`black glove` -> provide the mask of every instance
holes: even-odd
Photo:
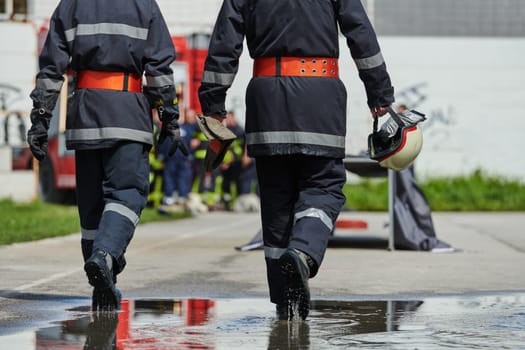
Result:
[[[37,160],[42,161],[47,156],[48,146],[48,132],[52,111],[56,104],[60,91],[60,86],[56,86],[55,88],[39,87],[38,80],[37,81],[37,87],[30,93],[30,97],[33,101],[33,108],[31,111],[30,117],[32,125],[27,134],[27,142],[33,155]]]
[[[42,161],[47,156],[48,146],[48,137],[49,121],[51,116],[42,109],[36,109],[34,108],[31,112],[31,117],[32,125],[27,134],[27,141],[29,145],[31,151],[33,155],[37,160]]]
[[[144,87],[144,93],[148,99],[152,109],[156,108],[159,114],[160,120],[164,122],[169,122],[174,119],[178,119],[179,115],[178,100],[176,95],[175,88],[172,84],[168,86],[160,87]]]
[[[189,154],[188,148],[181,137],[180,128],[177,121],[179,117],[178,99],[177,98],[174,85],[169,85],[162,87],[144,88],[144,92],[148,99],[152,108],[156,108],[158,112],[162,125],[158,139],[157,144],[162,144],[168,136],[172,141],[172,143],[168,151],[168,155],[172,156],[179,147],[181,151],[187,157]]]
[[[173,156],[179,147],[181,151],[185,156],[189,156],[189,152],[187,146],[182,138],[180,128],[176,120],[173,120],[169,122],[163,122],[159,135],[158,139],[157,144],[163,144],[167,137],[171,139],[172,143],[168,151],[168,156]]]

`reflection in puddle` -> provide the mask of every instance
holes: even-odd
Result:
[[[236,299],[218,300],[198,299],[170,300],[125,300],[119,313],[92,314],[87,307],[71,310],[74,318],[51,327],[43,328],[36,332],[36,349],[244,349],[346,349],[350,348],[369,349],[438,349],[449,348],[472,349],[525,349],[525,295],[517,295],[466,296],[458,297],[433,297],[420,300],[381,300],[377,301],[361,300],[350,301],[316,300],[312,302],[312,310],[307,322],[296,321],[290,322],[275,320],[273,306],[268,301],[259,299]],[[4,345],[0,336],[0,348],[9,348]]]

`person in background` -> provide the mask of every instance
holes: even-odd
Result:
[[[226,125],[237,137],[231,144],[227,153],[225,156],[225,161],[220,165],[222,179],[221,188],[221,202],[226,210],[232,210],[232,202],[235,200],[236,196],[240,194],[242,187],[241,179],[243,167],[243,157],[245,145],[244,129],[239,125],[233,111],[228,111],[226,115]]]
[[[339,28],[344,36],[365,88],[372,116],[383,116],[394,100],[394,92],[374,30],[360,1],[322,1],[224,0],[211,37],[199,96],[204,115],[211,119],[222,121],[226,114],[225,105],[226,93],[232,84],[239,67],[239,60],[245,38],[250,56],[254,59],[253,76],[246,89],[246,140],[248,155],[255,158],[260,192],[262,229],[270,299],[276,305],[277,317],[281,319],[306,318],[309,312],[310,296],[308,281],[318,273],[336,220],[345,202],[342,188],[346,181],[346,173],[342,161],[345,156],[347,101],[346,89],[339,78],[338,68],[339,46]],[[230,139],[215,138],[215,147],[207,149],[216,161],[222,154],[219,142],[226,144]]]
[[[152,207],[157,208],[161,205],[163,198],[163,193],[162,189],[163,183],[163,176],[164,166],[163,157],[158,150],[155,141],[149,152],[149,164],[150,168],[149,177],[149,193],[147,199],[147,205]],[[161,123],[155,110],[153,110],[153,133],[154,139],[158,139],[161,127]]]
[[[220,172],[220,170],[216,168],[213,172],[206,170],[205,163],[206,150],[209,144],[209,142],[198,127],[193,133],[193,137],[191,143],[191,147],[194,157],[192,164],[192,192],[197,193],[200,198],[200,201],[210,209],[214,208],[216,201],[216,185],[215,181],[217,176]]]
[[[170,158],[169,151],[171,146],[171,142],[166,142],[159,146],[159,152],[164,163],[163,174],[163,205],[170,207],[170,206],[181,205],[183,208],[188,195],[191,190],[192,164],[193,155],[185,156],[182,152],[177,152]],[[187,109],[180,119],[181,122],[180,127],[182,139],[188,149],[191,141],[194,125],[186,121],[186,119],[190,120],[195,118],[193,110]],[[193,118],[191,115],[193,112]]]
[[[170,64],[175,60],[175,50],[163,16],[155,0],[94,0],[90,1],[60,0],[50,20],[50,29],[39,58],[39,71],[36,77],[36,85],[30,96],[33,102],[30,127],[27,140],[34,157],[41,161],[46,157],[49,123],[68,69],[76,72],[76,87],[68,102],[68,114],[66,122],[66,148],[75,150],[77,202],[81,228],[81,247],[85,263],[84,268],[89,282],[93,287],[92,310],[114,310],[120,307],[121,293],[116,287],[117,276],[126,266],[125,253],[147,201],[149,186],[149,151],[153,143],[152,109],[157,109],[162,124],[158,143],[171,138],[172,144],[169,154],[173,154],[179,145],[184,150],[177,120],[179,116],[173,74]],[[143,89],[142,82],[144,73],[147,84]]]
[[[255,159],[248,156],[246,146],[241,163],[242,164],[241,183],[241,188],[239,193],[242,194],[254,193],[259,195],[259,191],[257,183],[257,176],[256,172]]]

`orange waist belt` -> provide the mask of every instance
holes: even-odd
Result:
[[[338,78],[338,58],[318,57],[261,57],[254,60],[253,76],[272,76],[276,77],[281,76],[293,76],[316,77],[323,77]]]
[[[88,70],[83,70],[78,72],[77,77],[77,88],[103,89],[120,91],[141,92],[142,90],[142,77],[137,75],[121,72],[112,72]]]

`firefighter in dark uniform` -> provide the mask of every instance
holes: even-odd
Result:
[[[36,78],[36,86],[30,95],[33,101],[31,116],[32,126],[28,133],[28,142],[35,158],[43,160],[47,153],[47,129],[64,80],[63,76],[69,68],[76,73],[76,87],[69,99],[66,126],[66,147],[75,150],[76,164],[76,187],[82,239],[82,251],[85,262],[84,266],[89,282],[93,287],[93,308],[97,310],[110,310],[120,307],[120,292],[115,288],[116,276],[125,268],[124,254],[147,201],[149,168],[148,153],[153,143],[152,109],[156,107],[162,122],[159,143],[167,139],[173,140],[171,155],[180,143],[180,133],[177,121],[179,115],[172,72],[170,65],[175,58],[175,50],[166,24],[155,0],[93,0],[89,1],[61,0],[52,15],[49,32],[39,59],[40,69]],[[142,87],[145,73],[146,87]]]
[[[367,93],[367,101],[373,116],[383,116],[394,100],[392,87],[374,30],[359,0],[326,0],[312,1],[290,0],[224,0],[211,39],[200,91],[200,100],[204,115],[220,120],[225,114],[225,96],[235,77],[245,37],[250,56],[254,59],[253,77],[247,86],[246,97],[246,139],[248,155],[255,158],[261,197],[261,213],[267,274],[271,301],[277,305],[277,316],[282,319],[292,319],[295,308],[301,318],[305,319],[309,311],[309,297],[308,278],[315,276],[323,260],[329,237],[345,200],[342,190],[346,180],[342,160],[345,156],[346,112],[347,92],[338,75],[338,27],[347,40],[349,49]]]

